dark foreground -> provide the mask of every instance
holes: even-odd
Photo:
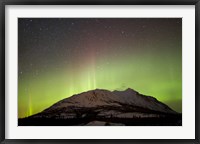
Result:
[[[181,114],[179,115],[171,115],[166,117],[156,118],[103,118],[99,117],[91,118],[79,118],[65,119],[45,118],[28,118],[18,119],[18,125],[21,126],[81,126],[79,125],[84,126],[118,126],[181,126],[182,124],[182,116]]]

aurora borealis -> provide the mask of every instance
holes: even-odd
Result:
[[[97,88],[111,90],[123,90],[129,87],[143,94],[152,96],[168,105],[176,111],[181,112],[182,108],[182,18],[19,18],[18,21],[18,118],[29,116],[45,109],[60,100],[79,93]]]

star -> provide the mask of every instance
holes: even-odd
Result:
[[[143,25],[142,28],[145,28],[146,26],[147,25]]]
[[[121,34],[125,34],[125,30],[124,32],[122,29]]]

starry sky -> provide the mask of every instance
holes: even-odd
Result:
[[[124,90],[128,88],[132,88],[140,93],[147,95],[152,96],[165,103],[178,112],[182,111],[182,18],[19,18],[18,21],[18,118],[26,117],[39,112],[45,109],[60,100],[82,92],[98,88],[110,90]]]

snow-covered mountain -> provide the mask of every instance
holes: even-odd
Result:
[[[58,102],[41,112],[27,118],[30,121],[39,120],[39,124],[43,119],[45,124],[45,120],[53,121],[53,125],[57,125],[54,121],[57,120],[62,121],[63,125],[124,125],[145,125],[150,123],[150,125],[164,125],[169,122],[167,125],[177,125],[177,121],[179,126],[181,122],[180,114],[176,112],[163,103],[159,101],[154,97],[148,96],[143,95],[132,89],[129,88],[124,91],[110,91],[101,89],[97,89],[81,93],[62,100]],[[173,123],[175,119],[175,124]]]
[[[82,94],[73,95],[73,96],[62,100],[58,102],[49,108],[42,112],[46,113],[64,108],[71,107],[80,107],[91,108],[103,106],[108,106],[123,107],[123,105],[126,105],[139,107],[155,111],[167,113],[177,113],[171,109],[166,105],[160,102],[155,98],[148,96],[143,95],[137,92],[132,89],[129,88],[124,91],[113,91],[113,92],[106,90],[101,89],[97,89],[86,92],[80,93]],[[65,110],[68,111],[68,109]]]
[[[111,91],[99,89],[92,90],[71,96],[60,101],[39,113],[28,117],[23,119],[19,119],[19,125],[84,125],[88,126],[95,125],[93,126],[110,125],[116,126],[129,125],[182,125],[182,115],[176,112],[163,103],[159,101],[154,97],[148,96],[143,95],[132,89],[129,88],[124,91]]]

